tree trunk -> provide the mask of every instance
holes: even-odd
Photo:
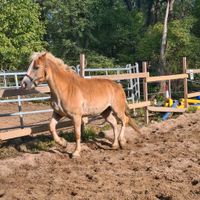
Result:
[[[172,20],[174,16],[173,9],[174,4],[175,0],[171,0],[170,2],[169,9],[169,20]]]
[[[141,0],[136,0],[136,6],[139,11],[141,10]]]
[[[165,15],[163,31],[161,46],[160,53],[160,67],[159,72],[162,76],[166,71],[167,73],[166,68],[166,55],[167,41],[168,25],[168,20],[171,19],[172,19],[173,15],[173,9],[174,1],[176,0],[168,0],[167,3],[166,11]]]
[[[166,55],[167,41],[168,25],[168,20],[173,17],[173,5],[175,0],[168,0],[167,3],[166,11],[165,15],[163,31],[161,46],[160,51],[160,63],[159,71],[160,75],[163,75],[168,72],[166,68]],[[164,80],[163,82],[161,82],[160,88],[161,92],[165,93],[166,83]]]
[[[151,23],[152,24],[153,19],[152,21],[153,17],[153,9],[154,1],[153,0],[149,0],[147,6],[148,4],[147,13],[147,17],[146,24],[148,27]]]
[[[153,23],[156,24],[158,22],[158,18],[161,5],[160,6],[160,1],[158,0],[156,0],[154,7],[154,19]]]
[[[162,76],[164,74],[166,66],[166,55],[167,39],[168,24],[169,10],[170,4],[170,0],[168,0],[166,10],[164,22],[163,32],[161,45],[160,52],[160,65],[159,72]]]
[[[132,5],[131,0],[124,0],[125,3],[129,11],[132,11]]]

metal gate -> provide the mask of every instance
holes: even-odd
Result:
[[[86,78],[89,77],[97,75],[103,75],[120,74],[124,74],[139,73],[139,70],[138,63],[137,63],[134,65],[129,64],[124,67],[116,66],[118,67],[112,68],[86,68],[84,69]],[[122,83],[123,86],[126,93],[127,99],[128,100],[132,101],[134,104],[134,102],[138,102],[140,99],[140,82],[139,78],[134,78],[136,79],[131,79],[123,81],[116,81]],[[80,67],[79,64],[76,68],[77,73],[80,73]]]

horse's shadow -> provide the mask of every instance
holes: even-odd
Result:
[[[104,132],[100,132],[97,136],[92,142],[94,144],[99,148],[102,149],[107,150],[112,148],[112,141],[111,139],[106,137]]]
[[[91,138],[87,140],[85,138],[83,134],[83,136],[81,146],[82,144],[82,148],[83,152],[85,150],[84,145],[88,146],[87,147],[87,149],[95,150],[100,149],[107,150],[111,150],[112,148],[112,143],[110,140],[106,139],[105,134],[102,132],[101,131],[98,135],[97,133],[95,138]],[[65,134],[63,133],[59,134],[64,138],[66,139],[67,143],[67,147],[65,148],[56,146],[49,149],[48,152],[57,154],[61,156],[65,155],[67,154],[70,158],[74,157],[72,155],[72,153],[69,149],[74,149],[75,147],[75,140],[74,136],[69,133]],[[69,145],[70,146],[74,146],[72,147],[68,149]]]
[[[61,147],[57,145],[56,144],[51,135],[44,134],[42,135],[26,136],[26,137],[9,140],[0,144],[0,147],[6,147],[4,148],[14,147],[18,152],[35,154],[43,151],[51,153],[55,153],[62,156],[67,154],[71,159],[73,153],[68,150],[68,144],[66,148]],[[82,143],[81,143],[83,150],[84,150],[83,146],[87,146],[87,148],[94,150],[98,149],[109,150],[111,149],[112,145],[111,139],[105,137],[105,133],[101,132],[92,137],[85,137],[83,133],[82,139]],[[59,135],[65,139],[71,148],[72,150],[75,146],[75,137],[73,133],[66,133],[60,132]]]

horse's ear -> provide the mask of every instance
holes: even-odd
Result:
[[[41,57],[42,57],[46,56],[47,52],[46,51],[41,53]]]

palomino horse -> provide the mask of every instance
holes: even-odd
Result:
[[[126,142],[124,135],[125,124],[128,123],[138,132],[140,132],[135,123],[126,113],[127,104],[124,91],[120,84],[118,84],[110,80],[104,79],[86,79],[81,77],[72,70],[61,60],[55,57],[50,52],[42,52],[32,54],[32,61],[28,69],[27,73],[24,77],[21,83],[22,88],[31,89],[43,82],[47,82],[50,88],[51,98],[51,105],[54,111],[52,117],[50,124],[50,131],[55,141],[62,146],[66,147],[67,143],[65,139],[58,136],[56,129],[56,125],[61,118],[65,116],[70,118],[73,120],[76,140],[76,148],[72,155],[74,157],[79,156],[81,149],[80,141],[81,139],[81,125],[83,122],[83,117],[101,114],[112,126],[114,133],[114,140],[112,146],[113,150],[119,148],[119,144],[122,148]],[[117,119],[121,124],[121,128],[119,133],[117,129]]]

